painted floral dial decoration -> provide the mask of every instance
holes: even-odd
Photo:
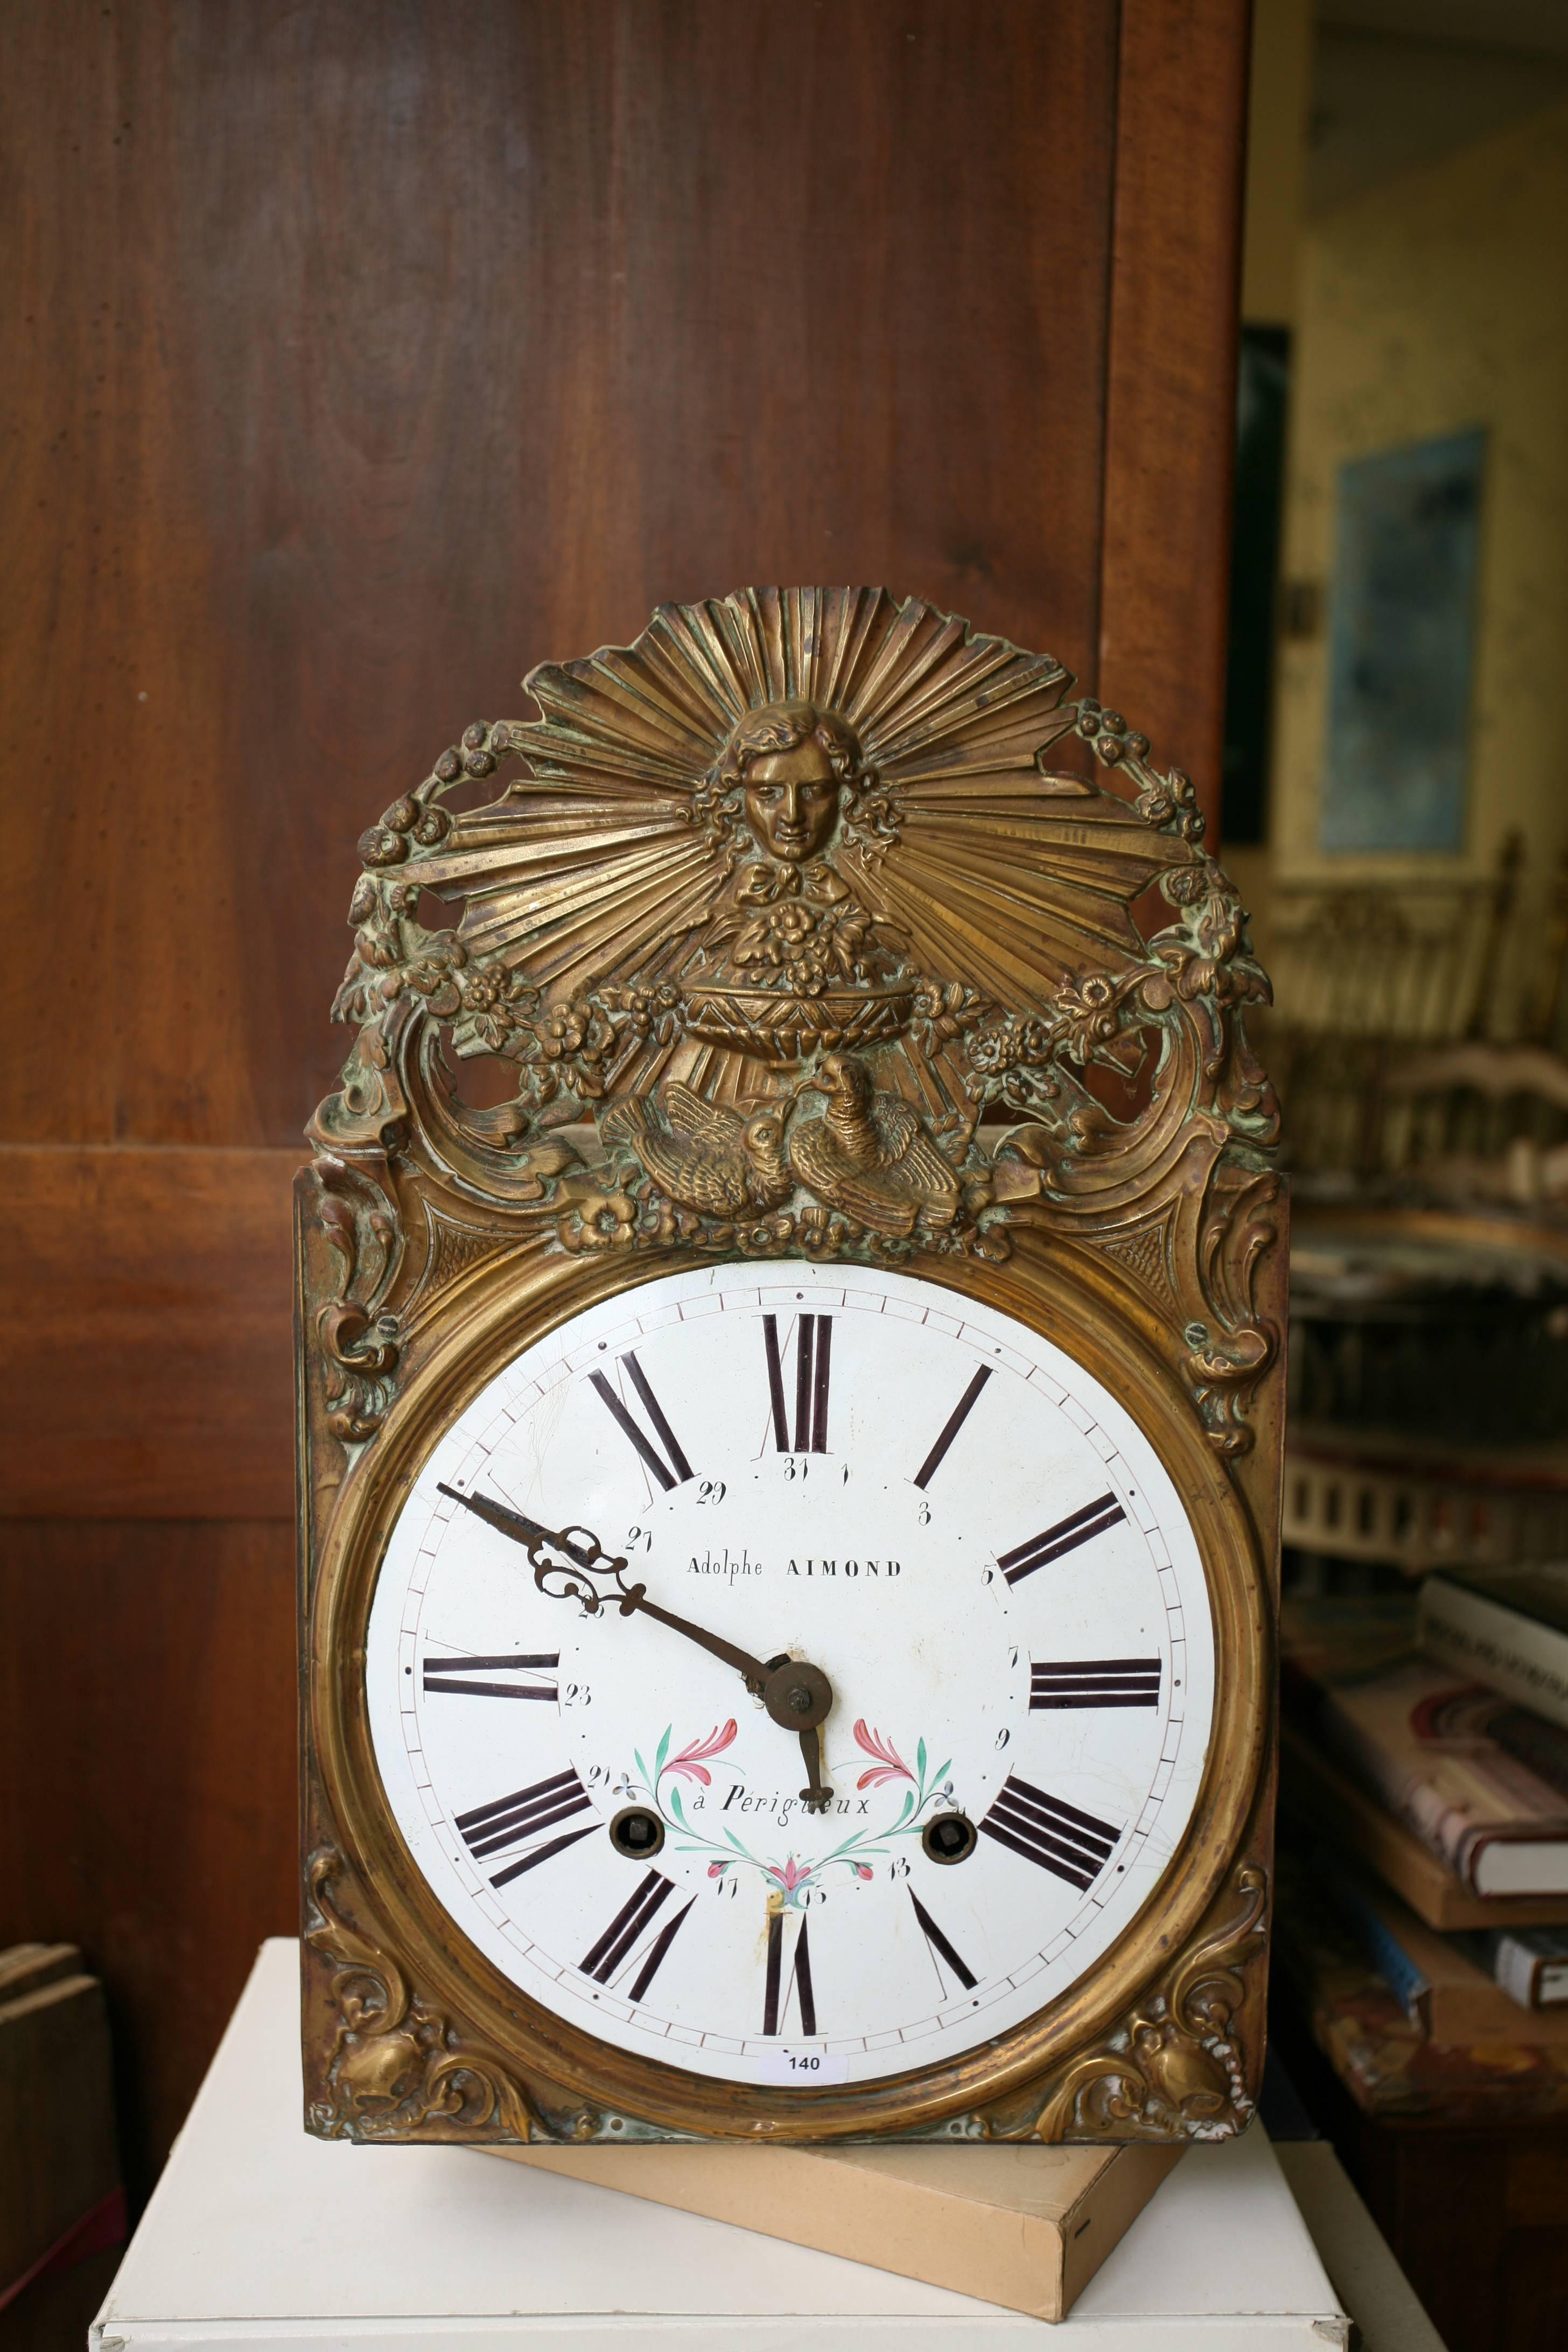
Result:
[[[706,2076],[750,2084],[871,2082],[966,2051],[1043,2008],[1090,1969],[1153,1893],[1191,1818],[1207,1751],[1215,1664],[1209,1604],[1194,1538],[1171,1480],[1138,1424],[1071,1356],[1008,1317],[899,1272],[801,1265],[676,1272],[582,1315],[511,1361],[441,1438],[416,1482],[390,1541],[372,1610],[366,1677],[377,1763],[401,1835],[446,1915],[533,2001],[609,2042]]]

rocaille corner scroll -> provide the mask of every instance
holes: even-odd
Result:
[[[916,600],[842,589],[752,589],[699,605],[661,607],[634,645],[530,674],[536,719],[478,721],[364,835],[350,913],[354,948],[333,1012],[356,1032],[341,1085],[311,1122],[323,1273],[312,1306],[330,1428],[352,1452],[374,1437],[407,1343],[437,1296],[495,1252],[706,1249],[727,1255],[900,1260],[920,1250],[1004,1260],[1021,1224],[1102,1251],[1179,1339],[1181,1367],[1213,1444],[1230,1454],[1248,1446],[1247,1402],[1279,1341],[1255,1300],[1256,1264],[1275,1237],[1274,1097],[1245,1039],[1243,1006],[1268,999],[1235,890],[1208,855],[1188,778],[1152,765],[1148,740],[1092,699],[1069,700],[1067,671]],[[458,1073],[473,1056],[505,1065],[503,1100],[479,1110],[464,1103]],[[1163,918],[1141,929],[1134,906],[1163,902]]]
[[[319,2137],[370,2141],[419,2137],[469,2139],[479,2131],[496,2137],[527,2142],[541,2122],[531,2099],[499,2053],[466,2037],[416,1992],[382,1942],[362,1933],[342,1916],[334,1902],[333,1883],[341,1866],[337,1855],[324,1848],[310,1856],[307,1876],[310,1904],[304,1944],[331,1968],[324,1990],[332,2029],[321,2078],[310,2105],[310,2126]]]
[[[1228,2138],[1250,2124],[1257,2105],[1248,2079],[1247,2051],[1261,2049],[1263,1983],[1255,1963],[1267,1947],[1268,1876],[1256,1864],[1243,1864],[1233,1872],[1197,1941],[1177,1958],[1111,2033],[1017,2101],[1003,2102],[978,2118],[980,2137],[1001,2140],[1098,2140],[1120,2137],[1166,2142]]]

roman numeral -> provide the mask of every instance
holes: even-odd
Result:
[[[516,1683],[474,1677],[504,1672],[536,1674],[559,1667],[559,1654],[513,1654],[481,1656],[426,1656],[423,1668],[423,1688],[426,1695],[447,1692],[526,1700],[554,1701],[558,1696],[555,1680]]]
[[[803,1916],[791,1967],[789,1987],[784,1984],[783,1958],[784,1942],[784,1914],[776,1911],[769,1916],[764,1992],[763,2036],[775,2036],[779,2033],[781,2015],[787,2012],[791,1986],[798,2000],[802,2034],[814,2037],[817,2031],[808,1945],[808,1924]]]
[[[942,1930],[939,1927],[911,1887],[909,1892],[917,1919],[931,1951],[943,1961],[965,1990],[973,1990],[977,1980]]]
[[[1054,1798],[1026,1781],[1009,1775],[991,1809],[977,1825],[983,1833],[1081,1889],[1089,1889],[1111,1853],[1121,1833],[1114,1826]]]
[[[792,1447],[776,1317],[770,1314],[762,1318],[775,1449],[783,1453],[826,1452],[830,1370],[832,1317],[802,1313],[796,1319],[795,1380],[795,1429]]]
[[[692,1469],[634,1352],[629,1351],[618,1360],[628,1374],[665,1452],[662,1456],[622,1401],[605,1374],[597,1370],[590,1374],[591,1383],[652,1475],[667,1491],[693,1478]]]
[[[1010,1586],[1044,1566],[1087,1542],[1125,1518],[1125,1511],[1109,1492],[997,1559]]]
[[[1031,1709],[1037,1710],[1158,1706],[1162,1668],[1160,1657],[1031,1664]]]
[[[582,1970],[601,1984],[607,1984],[674,1890],[673,1883],[651,1870],[580,1964]],[[633,2003],[642,2000],[678,1931],[696,1901],[694,1896],[663,1926],[646,1955],[628,1995]]]
[[[574,1767],[563,1772],[454,1818],[458,1831],[476,1861],[519,1843],[559,1822],[593,1807]],[[491,1885],[500,1888],[589,1834],[596,1823],[547,1841],[490,1878]]]
[[[984,1366],[977,1370],[937,1438],[913,1482],[918,1488],[923,1490],[943,1460],[991,1376],[993,1367]]]

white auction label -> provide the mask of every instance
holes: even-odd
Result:
[[[819,2051],[781,2049],[762,2053],[759,2059],[760,2079],[766,2082],[808,2085],[845,2083],[848,2078],[847,2054],[834,2054]]]

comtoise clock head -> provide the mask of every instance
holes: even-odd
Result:
[[[1258,2074],[1270,1822],[1268,1664],[1278,1489],[1282,1202],[1269,1163],[1274,1103],[1241,1032],[1240,1007],[1267,991],[1184,779],[1047,660],[875,590],[764,591],[659,612],[635,646],[530,676],[538,719],[477,723],[363,839],[353,956],[335,1008],[357,1031],[341,1090],[321,1106],[300,1194],[308,1814],[305,2052],[311,2129],[382,2138],[1219,2137],[1248,2120]],[[500,1108],[468,1108],[458,1074],[480,1055],[509,1069]],[[496,776],[494,799],[459,809],[454,787]],[[1153,889],[1167,912],[1145,935],[1130,909]],[[429,894],[453,906],[450,929],[420,921]]]

